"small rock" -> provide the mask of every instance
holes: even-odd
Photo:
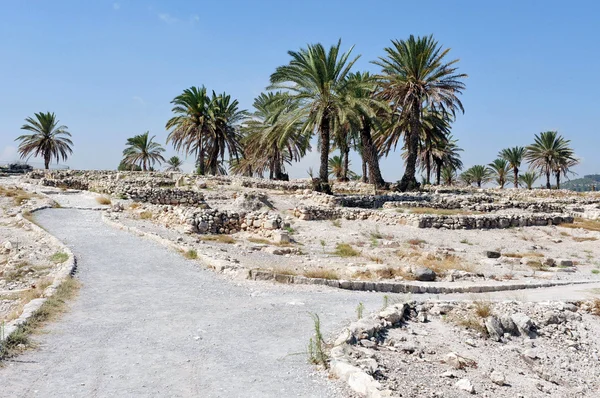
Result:
[[[360,344],[364,347],[369,348],[374,348],[378,345],[376,343],[370,340],[365,339],[361,339],[363,340],[360,340]]]
[[[573,261],[569,260],[560,260],[559,265],[559,266],[564,267],[573,267]]]
[[[486,319],[484,323],[490,337],[494,340],[499,341],[502,339],[504,332],[501,322],[494,316],[491,316]]]
[[[493,383],[498,385],[501,386],[505,385],[506,382],[504,374],[502,372],[495,370],[490,374],[490,378]]]
[[[416,269],[414,273],[416,280],[421,281],[435,281],[436,277],[436,273],[432,270],[428,268],[424,267],[420,267]]]
[[[488,259],[489,258],[495,259],[501,257],[501,253],[497,251],[485,251],[484,253]]]
[[[462,390],[463,390],[471,394],[475,394],[475,389],[470,380],[464,378],[462,379],[461,379],[455,383],[455,386]]]

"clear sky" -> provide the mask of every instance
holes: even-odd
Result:
[[[25,118],[38,111],[53,111],[73,134],[74,153],[67,163],[71,168],[114,169],[119,162],[126,138],[149,130],[163,144],[168,134],[163,127],[171,115],[171,99],[193,84],[228,93],[239,100],[243,108],[251,109],[252,99],[264,89],[274,68],[289,61],[287,52],[318,41],[328,46],[341,38],[344,50],[354,44],[354,53],[362,55],[355,69],[378,71],[370,62],[382,54],[390,40],[432,34],[443,46],[451,48],[450,57],[460,59],[459,70],[468,74],[467,88],[462,98],[466,111],[453,125],[453,133],[464,150],[464,166],[491,162],[502,147],[530,144],[535,133],[555,129],[570,140],[582,163],[574,170],[580,175],[600,172],[600,140],[597,117],[600,107],[600,3],[595,1],[388,1],[320,0],[286,1],[99,0],[1,1],[0,6],[0,160],[16,159],[16,137]],[[391,181],[401,178],[403,167],[399,152],[382,161],[384,178]],[[291,169],[291,177],[305,177],[308,166],[317,167],[317,156],[312,154]],[[360,172],[360,160],[354,156],[352,168]],[[176,154],[170,147],[167,155]]]

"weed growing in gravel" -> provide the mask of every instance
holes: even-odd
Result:
[[[152,219],[152,213],[149,211],[144,211],[139,214],[139,218],[145,220]]]
[[[334,254],[341,257],[355,257],[360,255],[360,252],[356,251],[350,244],[344,243],[338,243],[336,246],[335,251],[332,253]]]
[[[510,253],[502,253],[502,256],[511,258],[515,258],[534,257],[544,257],[544,254],[536,252],[532,252],[516,253],[508,252]]]
[[[111,199],[107,197],[103,196],[99,196],[101,197],[96,197],[96,200],[98,204],[103,205],[110,205],[111,203]]]
[[[359,320],[363,318],[364,306],[365,305],[361,302],[360,301],[356,309],[357,315],[357,319],[359,319]]]
[[[296,233],[295,229],[290,226],[288,226],[283,228],[285,229],[283,230],[287,231],[289,235],[292,235]]]
[[[325,248],[326,244],[325,240],[320,240],[321,248],[322,246],[323,253],[325,253]]]
[[[373,256],[369,256],[368,259],[373,262],[377,264],[383,264],[384,262],[384,261],[381,257]]]
[[[338,219],[334,219],[336,220],[332,220],[332,224],[334,227],[341,228],[341,221]]]
[[[236,241],[235,239],[228,235],[205,235],[199,238],[204,241],[212,241],[220,243],[230,244],[234,244]]]
[[[184,256],[188,259],[197,259],[198,257],[197,251],[193,249],[190,249],[184,253]]]
[[[413,238],[414,239],[411,239],[407,240],[407,243],[412,246],[418,246],[420,247],[427,243],[426,240]]]
[[[475,314],[481,318],[485,318],[489,317],[492,313],[492,305],[490,301],[488,300],[475,300],[473,303],[475,310]]]
[[[460,243],[468,245],[473,245],[473,243],[472,243],[467,239],[462,239],[460,242]]]
[[[594,241],[598,240],[598,238],[594,237],[572,237],[573,241],[577,242]]]
[[[591,272],[593,274],[600,274],[600,270],[598,269],[592,269]]]
[[[67,253],[61,252],[57,252],[50,256],[50,261],[56,264],[59,264],[64,262],[67,261],[68,257],[69,257]]]
[[[246,240],[252,243],[261,244],[266,244],[268,245],[272,243],[268,240],[264,238],[259,238],[251,237]]]
[[[26,323],[19,326],[16,332],[11,335],[0,347],[0,360],[2,360],[15,355],[22,350],[21,344],[26,347],[31,347],[29,336],[38,329],[43,326],[45,322],[53,319],[66,310],[66,301],[74,297],[79,287],[79,282],[72,278],[68,278],[58,287],[53,296],[49,297],[44,303],[29,319]]]
[[[136,202],[134,202],[129,205],[129,209],[133,210],[139,208],[141,206],[140,203]]]
[[[303,273],[304,276],[310,278],[318,278],[322,279],[335,280],[339,279],[339,276],[335,271],[331,270],[319,269],[315,269],[317,270],[308,270]]]
[[[314,364],[318,365],[322,365],[326,368],[328,368],[328,364],[329,358],[326,352],[327,345],[323,338],[321,330],[321,326],[320,319],[318,315],[314,313],[309,313],[313,321],[314,331],[314,336],[310,338],[308,347],[308,351],[309,361]]]

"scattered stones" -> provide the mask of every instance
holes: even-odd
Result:
[[[501,257],[501,253],[497,251],[485,251],[484,253],[487,258],[495,259]]]
[[[490,380],[495,384],[500,386],[504,386],[506,382],[505,376],[502,372],[495,370],[491,372],[490,376]]]
[[[455,386],[462,390],[463,390],[471,394],[475,394],[475,389],[473,385],[469,379],[464,378],[462,379],[461,379],[455,383]]]

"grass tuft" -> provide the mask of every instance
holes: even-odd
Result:
[[[59,264],[65,262],[69,257],[67,253],[61,252],[55,252],[49,259],[50,261],[56,264]]]
[[[341,257],[355,257],[360,255],[360,252],[359,252],[353,248],[350,244],[344,243],[338,243],[336,246],[335,251],[332,253],[334,254]]]
[[[560,227],[575,229],[580,228],[587,230],[592,231],[600,232],[600,221],[596,220],[591,220],[580,218],[576,218],[572,224],[561,224]]]
[[[111,199],[107,197],[103,196],[99,196],[101,197],[96,197],[96,201],[101,205],[110,205],[111,203]]]
[[[139,214],[139,218],[145,220],[152,219],[152,213],[149,211],[144,211]]]
[[[188,259],[197,259],[198,257],[197,251],[193,249],[190,249],[185,252],[184,253],[184,257]]]
[[[209,241],[227,244],[233,244],[237,241],[234,238],[228,235],[205,235],[199,238],[203,241]]]
[[[335,280],[339,279],[339,275],[334,271],[332,270],[320,269],[316,269],[314,270],[308,270],[303,273],[304,276],[310,278],[318,278],[322,279]]]
[[[320,319],[318,315],[314,313],[309,313],[313,321],[314,332],[314,336],[310,338],[308,348],[308,352],[309,362],[317,365],[321,365],[328,369],[329,358],[326,352],[327,346],[322,334],[321,329]]]

